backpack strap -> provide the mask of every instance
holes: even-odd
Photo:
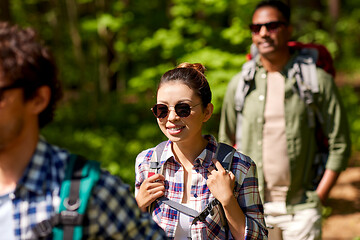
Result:
[[[45,220],[38,224],[33,228],[33,232],[37,239],[45,238],[53,232],[53,239],[57,240],[68,239],[82,239],[82,226],[87,206],[87,204],[91,194],[91,190],[98,180],[100,175],[100,166],[99,162],[87,160],[83,157],[71,153],[69,162],[66,170],[65,177],[62,183],[60,191],[60,197],[61,199],[59,209],[59,213],[53,216],[51,219]]]
[[[237,79],[238,84],[237,85],[235,93],[235,109],[237,113],[236,133],[235,134],[236,140],[235,140],[237,149],[240,149],[242,144],[241,143],[242,139],[237,136],[242,136],[242,130],[241,126],[242,126],[243,117],[242,113],[244,105],[245,99],[250,90],[251,85],[255,77],[256,69],[256,59],[252,59],[247,62],[243,64],[241,72],[234,76],[234,79]]]
[[[323,119],[320,111],[318,107],[315,103],[314,94],[319,93],[319,87],[316,69],[316,59],[317,55],[316,53],[316,49],[304,48],[300,53],[295,60],[292,68],[290,68],[288,74],[290,78],[295,78],[299,96],[304,101],[307,106],[308,120],[308,124],[310,128],[314,128],[316,124],[316,118],[321,123],[323,123]],[[294,90],[296,91],[296,87]]]
[[[235,95],[235,108],[238,112],[242,112],[246,95],[247,95],[250,89],[251,82],[252,82],[255,76],[256,70],[256,61],[253,59],[243,64],[242,71],[233,78],[238,79],[238,83]]]
[[[156,146],[151,156],[150,162],[150,166],[148,174],[148,177],[150,177],[154,175],[155,174],[162,174],[163,172],[163,166],[161,166],[161,156],[164,149],[167,143],[167,141],[164,141],[162,142]],[[155,202],[159,200],[154,200],[156,201],[152,202],[148,208],[148,212],[151,213],[153,212],[155,206]]]
[[[156,201],[160,203],[164,203],[173,208],[185,214],[194,218],[192,224],[194,224],[198,221],[204,221],[209,214],[213,214],[213,208],[219,204],[219,212],[222,225],[225,229],[226,239],[228,239],[229,226],[228,225],[224,210],[220,202],[216,199],[215,199],[208,203],[204,210],[200,213],[195,210],[188,207],[180,203],[171,200],[164,196],[157,199]],[[215,154],[215,158],[219,161],[225,169],[230,171],[232,164],[233,156],[236,150],[232,147],[224,143],[219,143],[217,150]],[[152,172],[151,176],[156,173],[162,173],[162,167],[160,167],[160,162],[161,156],[167,142],[165,141],[156,146],[151,157],[150,162],[150,166],[149,173]],[[155,201],[149,206],[149,212],[152,213],[155,205]],[[191,239],[191,235],[187,238]]]
[[[218,147],[214,158],[218,159],[225,170],[231,171],[232,162],[233,160],[233,156],[236,151],[233,147],[227,144],[223,143],[218,143]]]
[[[164,149],[167,143],[167,141],[164,141],[162,142],[156,146],[151,156],[150,162],[150,166],[148,176],[149,177],[153,175],[158,173],[162,174],[163,170],[163,169],[161,166],[161,156]]]

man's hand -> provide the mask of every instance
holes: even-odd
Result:
[[[332,170],[326,169],[324,174],[316,190],[322,204],[325,205],[329,194],[332,188],[335,184],[338,178],[340,173],[336,172]]]

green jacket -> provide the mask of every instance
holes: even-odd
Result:
[[[315,176],[313,169],[313,160],[317,149],[314,128],[309,128],[308,121],[307,107],[305,103],[293,89],[296,84],[296,80],[287,78],[288,72],[292,66],[295,56],[294,55],[281,73],[285,76],[285,119],[288,157],[290,162],[291,181],[286,199],[288,212],[292,212],[295,210],[313,207],[317,206],[320,202],[313,185],[312,181]],[[329,139],[329,155],[326,168],[339,172],[345,169],[351,152],[351,147],[347,117],[336,86],[331,75],[325,72],[323,69],[317,68],[317,73],[319,85],[319,93],[314,95],[315,101],[320,110],[324,120],[323,127],[325,133]],[[241,136],[237,136],[241,142],[241,148],[239,151],[251,157],[257,165],[259,184],[259,190],[264,201],[264,177],[262,171],[262,141],[264,117],[264,110],[266,99],[266,78],[267,74],[258,57],[255,77],[251,84],[250,91],[245,100],[242,115],[242,119]],[[219,134],[219,141],[234,145],[236,144],[237,116],[237,112],[235,109],[235,94],[239,78],[233,78],[229,84],[225,95],[221,114]]]

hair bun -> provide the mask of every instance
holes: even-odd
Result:
[[[176,67],[179,68],[191,68],[196,70],[203,74],[204,74],[206,69],[202,64],[198,63],[190,64],[192,63],[190,63],[185,62],[180,64]]]

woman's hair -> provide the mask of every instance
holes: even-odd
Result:
[[[1,73],[9,82],[13,83],[17,82],[23,86],[24,92],[24,99],[27,100],[31,99],[35,96],[38,89],[42,86],[48,86],[51,90],[51,97],[48,105],[39,115],[39,126],[40,128],[52,121],[54,114],[56,104],[62,96],[62,91],[60,83],[57,77],[57,71],[53,57],[48,48],[42,44],[34,29],[30,28],[22,28],[17,25],[13,25],[7,22],[0,22],[0,69]]]
[[[164,73],[161,79],[159,84],[158,89],[160,88],[162,84],[173,81],[178,81],[186,85],[190,88],[201,98],[203,107],[206,107],[211,101],[212,95],[209,84],[204,74],[206,69],[202,64],[198,63],[191,64],[186,62],[180,64],[175,68]]]

